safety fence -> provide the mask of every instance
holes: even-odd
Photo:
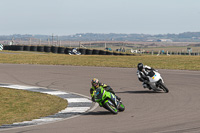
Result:
[[[199,56],[200,54],[199,52],[184,52],[178,51],[176,52],[172,51],[168,51],[166,52],[143,52],[140,54],[153,55],[169,55],[167,56],[172,55],[186,55]]]

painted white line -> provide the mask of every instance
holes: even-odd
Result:
[[[44,93],[52,95],[59,95],[70,94],[65,92],[59,91],[44,91],[46,92],[41,92],[39,93]]]
[[[81,113],[85,112],[91,108],[89,107],[69,107],[59,112],[60,113],[71,113],[72,112]]]
[[[92,101],[86,98],[64,98],[70,103],[83,103],[87,102],[88,103],[92,103]]]
[[[0,85],[2,87],[10,88],[15,89],[25,90],[34,89],[38,89],[38,87],[27,86],[15,85]]]
[[[30,121],[26,121],[15,123],[12,124],[16,125],[20,125],[27,124],[32,124],[36,123],[39,124],[37,123],[49,122],[62,120],[64,118],[42,118],[38,119],[34,119]]]
[[[31,121],[36,122],[38,123],[39,122],[48,122],[61,120],[64,118],[43,118],[41,119],[34,119]]]

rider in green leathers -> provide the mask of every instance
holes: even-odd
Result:
[[[111,87],[103,83],[100,83],[98,79],[94,78],[94,80],[93,78],[91,82],[92,86],[90,90],[90,92],[92,99],[92,101],[95,102],[94,97],[94,92],[97,88],[102,87],[107,91],[113,93],[119,101],[121,98],[119,98],[119,97],[115,95],[115,93]]]

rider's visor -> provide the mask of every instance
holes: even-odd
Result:
[[[93,86],[96,87],[98,86],[98,83],[93,83]]]

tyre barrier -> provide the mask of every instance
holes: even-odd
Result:
[[[92,54],[95,55],[99,55],[99,50],[93,49]]]
[[[58,47],[54,46],[51,47],[51,52],[54,53],[58,53]]]
[[[106,55],[113,55],[113,52],[109,51],[106,51]]]
[[[46,52],[59,53],[64,54],[68,54],[70,53],[68,52],[72,50],[72,48],[65,47],[49,46],[41,46],[33,45],[35,46],[25,45],[4,45],[3,48],[3,50],[21,51],[31,51]],[[126,53],[121,53],[114,51],[108,51],[93,49],[87,49],[81,48],[77,50],[83,55],[115,55],[122,55],[122,56],[126,55],[127,56],[132,56],[136,54]],[[199,53],[197,52],[190,53],[176,52],[168,52],[169,55],[184,55],[199,56]],[[152,54],[156,55],[160,54],[167,55],[167,53],[163,53],[153,52],[154,53],[148,52],[144,52],[144,54]]]
[[[9,48],[9,50],[15,50],[15,45],[10,45]]]
[[[127,54],[121,53],[119,54],[123,56]]]
[[[62,47],[58,47],[58,53],[61,54],[65,54],[65,49],[67,48]]]
[[[125,55],[129,56],[133,56],[133,54],[128,54],[128,53]]]
[[[73,48],[64,47],[50,46],[39,46],[33,45],[35,46],[31,45],[33,46],[27,45],[5,45],[4,48],[4,50],[22,51],[33,51],[44,52],[48,52],[64,54],[69,54],[69,50],[70,52]],[[121,55],[125,56],[123,55],[127,55],[129,56],[134,54],[121,53],[112,51],[99,50],[95,49],[89,49],[81,48],[77,50],[83,55]],[[198,55],[198,53],[191,53],[191,55]],[[185,55],[187,54],[186,52]],[[172,54],[174,54],[173,52]]]
[[[44,46],[44,52],[51,52],[51,47],[49,46]]]
[[[86,49],[86,55],[92,55],[93,50],[89,49]]]
[[[83,55],[87,54],[86,53],[86,49],[78,49],[79,52]]]
[[[69,52],[73,49],[71,48],[67,48],[69,47],[65,48],[64,52],[65,54],[69,54]]]
[[[30,46],[24,46],[24,49],[22,50],[26,51],[30,51]]]
[[[23,45],[16,45],[12,48],[15,48],[12,50],[17,51],[23,51],[24,47]]]
[[[40,52],[44,52],[44,46],[37,46],[37,51]]]
[[[99,55],[106,55],[106,51],[102,50],[100,50],[99,53]]]
[[[113,51],[113,55],[120,55],[120,53],[114,52]]]
[[[3,50],[11,50],[11,46],[9,45],[5,45],[7,46],[3,46]]]
[[[37,51],[37,46],[30,46],[30,51]]]

